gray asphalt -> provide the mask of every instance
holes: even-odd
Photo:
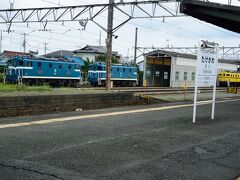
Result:
[[[41,125],[35,125],[11,128],[0,129],[0,179],[72,179],[99,179],[142,180],[177,179],[186,180],[190,179],[205,180],[234,180],[240,173],[240,101],[233,102],[219,103],[216,106],[216,120],[210,120],[211,105],[198,106],[197,124],[192,124],[192,107],[185,107],[173,109],[140,113],[102,117]],[[158,105],[145,106],[127,107],[90,111],[39,116],[0,119],[0,124],[23,122],[29,122],[35,120],[110,112],[149,108],[160,106]],[[161,105],[164,106],[174,105],[172,103]]]

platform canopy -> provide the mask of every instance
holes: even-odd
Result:
[[[218,26],[229,30],[235,32],[240,33],[240,7],[236,6],[219,4],[220,3],[215,3],[203,1],[191,0],[182,0],[180,8],[181,13],[183,13],[204,21]]]

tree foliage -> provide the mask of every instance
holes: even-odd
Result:
[[[96,62],[106,62],[106,55],[100,55],[96,57]],[[116,64],[120,63],[116,57],[114,56],[112,56],[111,64],[112,63]]]

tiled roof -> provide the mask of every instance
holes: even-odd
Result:
[[[106,52],[106,47],[104,46],[92,46],[88,45],[80,49],[73,51],[75,53],[92,53],[101,54],[105,54]],[[119,54],[115,51],[113,51],[112,54],[116,55]]]
[[[15,56],[31,56],[31,54],[29,53],[22,52],[8,51],[4,51],[3,54],[2,52],[0,56],[9,56],[7,57],[11,58]]]
[[[57,50],[59,51],[55,51],[44,55],[44,57],[53,58],[58,58],[66,56],[72,56],[75,54],[71,51],[63,50]]]

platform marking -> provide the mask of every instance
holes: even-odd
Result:
[[[89,115],[74,116],[70,117],[59,118],[55,118],[51,119],[34,121],[28,122],[14,123],[10,124],[6,124],[0,125],[0,129],[12,128],[19,127],[36,125],[40,125],[53,123],[62,122],[73,121],[86,119],[90,119],[102,117],[106,117],[113,116],[130,114],[147,112],[156,111],[166,110],[179,108],[190,107],[194,105],[192,104],[184,104],[180,105],[168,106],[152,108],[142,109],[133,110],[116,112],[109,113],[105,113]],[[226,100],[218,101],[215,103],[220,103],[231,102],[240,101],[240,99],[237,99],[233,100]],[[212,102],[210,101],[205,101],[200,104],[197,106],[209,104]]]

